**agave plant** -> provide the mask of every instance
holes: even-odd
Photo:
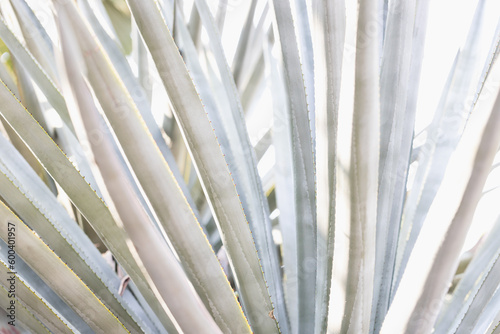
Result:
[[[484,217],[479,212],[500,213],[486,198],[498,199],[495,157],[500,144],[500,64],[496,61],[500,39],[499,17],[494,0],[478,0],[465,41],[446,70],[450,72],[431,120],[421,132],[417,123],[422,110],[421,81],[430,4],[428,0],[347,0],[204,1],[156,0],[0,0],[0,113],[1,117],[0,154],[0,296],[3,332],[20,333],[429,333],[500,333],[500,248],[497,241],[500,219],[478,233],[471,225]],[[476,245],[469,251],[466,237]]]

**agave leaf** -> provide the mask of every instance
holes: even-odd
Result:
[[[395,280],[393,276],[398,274],[398,269],[400,264],[397,257],[401,244],[406,244],[406,239],[403,238],[404,233],[400,232],[405,228],[405,219],[402,218],[404,203],[406,196],[406,186],[409,166],[415,161],[421,147],[413,148],[413,141],[415,137],[414,129],[417,103],[425,39],[427,27],[427,21],[429,1],[425,0],[423,1],[418,1],[416,5],[415,24],[413,32],[412,55],[407,96],[406,109],[405,111],[407,118],[403,125],[403,134],[401,145],[400,164],[407,166],[403,177],[399,177],[396,181],[394,188],[398,190],[401,200],[392,206],[390,219],[392,225],[396,220],[399,227],[398,232],[399,234],[395,252],[391,278],[392,284],[389,305],[394,293],[394,284]],[[446,84],[451,85],[451,82]]]
[[[257,332],[262,331],[268,333],[276,332],[277,328],[275,320],[269,316],[273,309],[253,240],[237,191],[211,124],[175,44],[157,7],[152,1],[142,1],[130,0],[129,4],[145,41],[148,46],[173,105],[176,117],[182,129],[206,193],[209,198],[219,224],[224,243],[231,263],[236,275],[236,282],[244,302],[247,313],[253,330]]]
[[[387,18],[389,10],[389,0],[379,0],[379,7],[378,9],[379,15],[378,19],[380,23],[381,31],[379,40],[380,42],[380,46],[379,50],[381,55],[383,52],[384,44],[386,35],[387,23]]]
[[[475,93],[475,85],[480,77],[478,69],[479,59],[480,43],[476,36],[484,32],[482,28],[482,16],[485,10],[493,2],[479,1],[464,47],[460,51],[456,64],[450,73],[449,79],[450,85],[442,94],[442,98],[428,131],[426,142],[420,151],[420,155],[418,159],[418,168],[412,188],[405,202],[403,213],[404,221],[397,254],[396,266],[399,270],[393,284],[393,290],[396,290],[401,278],[426,216],[440,186],[451,155],[460,139],[471,110],[466,106],[467,98]],[[445,127],[446,131],[442,131]]]
[[[241,100],[243,109],[247,114],[252,104],[255,100],[255,95],[263,85],[263,80],[265,72],[264,54],[259,52],[261,54],[254,66],[251,75],[243,89],[241,95]]]
[[[126,333],[128,332],[123,325],[100,301],[69,267],[32,231],[16,216],[11,212],[3,202],[0,203],[1,221],[3,227],[0,233],[1,237],[7,244],[9,240],[7,231],[8,227],[14,227],[15,231],[15,252],[32,267],[49,286],[60,295],[71,308],[86,321],[93,330],[117,333]]]
[[[404,122],[409,118],[415,118],[406,114],[407,96],[411,63],[414,22],[416,7],[416,1],[406,1],[400,3],[390,2],[384,38],[384,46],[382,55],[381,76],[380,80],[381,136],[379,170],[379,190],[377,235],[377,268],[376,283],[380,277],[381,284],[374,283],[381,288],[375,293],[375,302],[380,302],[381,306],[376,311],[376,322],[381,321],[377,318],[383,317],[388,301],[388,295],[387,279],[384,275],[392,276],[387,269],[392,267],[394,248],[393,240],[397,238],[399,219],[391,219],[391,206],[402,201],[400,189],[395,189],[396,183],[400,184],[399,179],[405,177],[405,171],[408,167],[406,163],[401,164],[398,158],[400,153],[407,150],[401,147],[402,136],[413,136],[412,130],[408,133],[402,133]],[[396,192],[398,196],[394,198]]]
[[[264,71],[263,65],[258,63],[262,61],[260,49],[264,39],[272,28],[268,28],[269,22],[269,3],[266,2],[256,26],[255,27],[251,26],[251,30],[249,36],[242,35],[239,42],[237,52],[235,56],[240,58],[233,60],[233,66],[234,70],[240,68],[239,72],[234,72],[235,77],[234,78],[241,96],[242,104],[245,112],[247,112],[250,101],[251,93],[255,90],[253,81],[261,75],[260,73]],[[245,34],[247,33],[245,25],[243,32]],[[242,54],[237,53],[242,52]]]
[[[102,6],[99,2],[88,0],[79,0],[79,6],[88,22],[101,44],[103,48],[110,58],[116,70],[122,79],[125,85],[130,92],[135,102],[140,110],[150,110],[150,105],[133,72],[120,47],[105,28],[99,19],[94,8]],[[93,5],[89,4],[92,2]]]
[[[66,104],[62,95],[55,84],[52,78],[50,78],[43,68],[33,56],[22,44],[13,33],[6,24],[3,17],[0,16],[0,37],[7,46],[14,56],[25,69],[36,83],[41,90],[45,95],[50,103],[58,113],[62,120],[72,129],[72,126]]]
[[[229,166],[238,166],[238,161],[242,158],[239,150],[234,148],[234,142],[230,141],[231,136],[224,130],[222,118],[218,110],[229,110],[230,108],[224,87],[221,83],[218,76],[211,63],[209,55],[205,52],[205,66],[207,74],[209,80],[206,79],[197,60],[196,52],[190,41],[186,40],[188,33],[181,30],[185,29],[178,18],[178,32],[184,48],[186,64],[201,97],[216,132],[217,137],[223,151],[232,153],[224,155]],[[243,204],[251,200],[251,196],[246,195],[244,191],[240,198]],[[261,64],[261,68],[259,72],[263,73],[263,64]],[[234,170],[231,174],[236,176]],[[262,205],[267,206],[266,201]],[[265,211],[270,212],[266,207]]]
[[[250,143],[242,107],[234,80],[223,51],[220,36],[205,0],[195,0],[202,23],[209,37],[210,47],[214,55],[224,90],[228,100],[229,108],[219,108],[221,122],[229,139],[230,150],[226,154],[232,158],[227,160],[229,169],[233,176],[237,190],[239,195],[256,244],[264,275],[275,310],[275,316],[283,332],[288,332],[288,324],[285,306],[277,253],[272,236],[268,205],[263,193],[261,181],[258,173],[254,150]]]
[[[406,214],[412,192],[410,191],[406,197],[403,209],[402,221],[400,227],[396,257],[395,261],[395,265],[391,295],[391,302],[394,297],[407,264],[412,250],[415,244],[422,225],[413,224],[411,219],[407,218]],[[443,91],[449,91],[450,88],[453,82],[453,77],[451,74],[455,72],[457,64],[459,53],[456,56],[444,86]],[[421,154],[424,154],[425,150],[425,145],[421,145],[416,148],[412,148],[411,158],[410,159],[411,163],[417,162]],[[447,96],[443,96],[439,102],[438,110],[443,107]],[[421,133],[414,135],[414,140],[423,134],[423,130]]]
[[[4,83],[0,89],[0,100],[3,106],[0,112],[7,121],[16,131],[37,157],[44,167],[54,179],[63,189],[78,209],[90,223],[101,239],[127,272],[161,321],[168,328],[172,328],[171,323],[166,317],[163,308],[159,303],[136,262],[126,242],[126,237],[121,226],[116,225],[108,209],[102,200],[89,185],[70,161],[9,90]]]
[[[188,23],[189,32],[191,36],[193,42],[196,48],[199,48],[200,44],[201,36],[201,20],[196,5],[193,5],[191,11]],[[167,20],[167,25],[176,20],[168,20],[169,16],[165,16],[166,20]],[[173,25],[168,26],[173,32]],[[165,6],[163,6],[162,9],[165,13]],[[176,36],[173,35],[174,40],[176,41]],[[167,10],[166,13],[172,12]],[[163,0],[162,3],[166,2]]]
[[[92,148],[96,159],[112,197],[116,198],[115,205],[121,218],[133,240],[144,263],[152,274],[158,288],[167,301],[169,296],[175,297],[179,293],[183,295],[182,301],[186,304],[171,308],[176,318],[186,330],[199,331],[208,324],[208,328],[211,326],[209,322],[203,326],[203,322],[203,317],[197,317],[202,323],[198,324],[194,320],[181,321],[183,317],[189,319],[195,317],[191,312],[203,313],[207,311],[200,308],[191,295],[190,290],[181,268],[164,242],[160,240],[151,225],[148,217],[142,207],[134,196],[129,196],[131,186],[126,177],[124,169],[119,167],[119,160],[113,148],[109,137],[101,142],[91,141]],[[73,59],[78,57],[73,53],[77,48],[68,41],[75,40],[61,30],[63,49],[66,53],[65,57],[69,80],[78,103],[84,126],[89,132],[97,130],[104,135],[107,131],[100,119],[89,90],[85,83],[79,76],[78,64]],[[155,270],[158,260],[166,265],[161,270],[166,271],[167,277],[161,277],[162,273]],[[147,249],[155,254],[155,259],[151,262],[152,257],[142,252]],[[118,175],[117,181],[113,181],[113,175]],[[61,26],[68,27],[67,23],[61,22]],[[139,229],[133,228],[139,225]],[[173,305],[170,301],[167,305]],[[197,328],[196,324],[202,326]],[[169,283],[165,285],[167,279]],[[149,244],[145,247],[145,243]]]
[[[294,30],[292,14],[289,1],[273,1],[276,32],[279,37],[284,64],[284,74],[290,109],[288,115],[291,129],[292,139],[293,174],[295,178],[297,246],[298,301],[299,305],[298,316],[298,333],[307,332],[310,328],[314,328],[315,303],[314,299],[316,287],[316,238],[316,217],[314,161],[310,122],[309,123],[307,103],[302,74],[298,47]]]
[[[318,257],[317,263],[318,269],[317,279],[315,333],[326,333],[334,251],[336,194],[337,130],[342,64],[346,28],[345,13],[345,4],[343,0],[335,1],[321,0],[313,2],[313,38],[315,69],[315,83],[316,135],[321,139],[316,141],[316,163],[317,189]]]
[[[145,93],[134,74],[127,60],[118,46],[100,22],[88,0],[80,0],[80,7],[83,13],[110,59],[113,65],[133,99],[151,130],[158,127],[152,118],[151,111],[150,100]],[[154,133],[155,140],[159,146],[161,142],[158,138],[158,134]],[[153,120],[151,123],[150,118]]]
[[[44,129],[49,130],[45,117],[43,113],[39,102],[36,96],[36,92],[30,78],[22,66],[17,66],[15,67],[18,83],[18,87],[20,99],[27,107],[38,122]]]
[[[16,275],[22,280],[23,284],[27,285],[31,290],[36,291],[37,295],[46,303],[59,318],[73,330],[73,332],[88,333],[93,332],[89,326],[58,294],[47,284],[43,280],[37,273],[24,262],[21,258],[17,257],[16,260]],[[8,263],[8,259],[7,254],[0,255],[2,263]],[[0,240],[1,245],[2,248],[6,248],[7,244]]]
[[[373,308],[372,328],[377,332],[380,328],[381,324],[389,306],[391,287],[400,224],[403,204],[406,191],[406,182],[410,153],[412,145],[420,71],[423,57],[423,49],[427,19],[428,1],[406,1],[404,2],[391,2],[388,9],[387,24],[385,28],[380,81],[381,93],[381,143],[379,169],[379,197],[377,209],[377,239],[375,285]]]
[[[37,174],[43,179],[44,174],[48,176],[43,168],[36,159],[29,149],[22,140],[4,119],[2,117],[1,121],[4,128],[9,139],[17,149],[29,163],[32,168],[37,171]],[[18,84],[23,88],[25,88],[23,96],[20,98],[27,98],[31,102],[36,102],[35,98],[28,93],[35,93],[29,88],[32,88],[31,84],[26,76],[22,67],[15,67]],[[20,96],[18,88],[5,70],[4,66],[0,66],[0,77],[4,82],[8,82],[9,88],[18,96]],[[40,116],[37,112],[36,108],[39,107],[38,103],[33,105],[34,110],[33,115]],[[43,118],[41,118],[41,124],[45,124]]]
[[[498,288],[494,293],[489,302],[483,309],[478,318],[475,326],[470,333],[472,334],[493,333],[499,333],[498,327],[500,322],[499,320],[500,316],[498,311],[500,303],[500,291]]]
[[[478,292],[481,288],[488,274],[491,270],[494,264],[498,262],[500,251],[498,248],[497,237],[500,232],[500,219],[497,219],[495,225],[488,235],[483,244],[467,268],[462,278],[455,289],[452,296],[443,306],[435,326],[436,332],[448,333],[455,331],[467,312],[468,313],[470,306]]]
[[[36,158],[22,140],[7,122],[2,118],[2,124],[10,141],[23,156],[33,169],[37,171],[37,175],[42,176],[45,171]]]
[[[9,0],[14,10],[25,41],[28,48],[34,57],[50,78],[57,81],[57,70],[55,66],[54,58],[53,45],[51,40],[46,31],[25,0]]]
[[[35,316],[35,315],[18,302],[19,298],[17,297],[13,299],[9,298],[9,294],[4,286],[0,286],[0,305],[3,310],[8,310],[8,307],[11,306],[11,302],[14,301],[18,305],[20,305],[16,307],[16,321],[20,322],[23,327],[35,333],[50,333],[49,329],[42,324]],[[62,330],[61,333],[65,333]],[[72,333],[67,331],[66,332],[67,333]]]
[[[108,190],[119,215],[135,246],[140,257],[157,288],[183,331],[190,332],[199,332],[203,331],[218,333],[219,329],[190,286],[187,277],[164,240],[160,237],[134,192],[130,191],[132,187],[124,169],[120,167],[120,162],[109,135],[106,136],[106,129],[101,120],[90,91],[80,74],[79,62],[75,62],[77,46],[71,44],[75,39],[74,34],[70,34],[68,18],[60,13],[59,17],[60,32],[68,79],[80,110],[81,122],[83,126],[88,132],[97,131],[103,134],[103,140],[90,142],[97,163],[101,171]],[[162,263],[161,268],[157,263]]]
[[[136,39],[137,58],[138,66],[138,80],[140,84],[143,89],[147,99],[151,104],[152,97],[153,85],[153,75],[150,69],[149,53],[137,27],[133,21],[134,32]]]
[[[492,301],[489,306],[494,306],[488,308],[487,312],[483,312],[478,322],[478,326],[475,327],[472,333],[474,334],[489,333],[496,334],[500,333],[500,313],[498,310],[498,304],[500,301],[500,290],[497,289],[494,296],[493,295]]]
[[[500,144],[500,94],[498,94],[494,105],[481,137],[473,164],[470,176],[459,206],[447,230],[443,240],[428,272],[424,272],[424,286],[416,295],[416,300],[395,300],[391,309],[397,309],[399,321],[394,321],[394,312],[391,321],[386,321],[382,329],[382,334],[385,330],[391,333],[405,327],[407,333],[430,333],[438,314],[430,305],[434,305],[439,309],[459,261],[459,256],[475,210],[482,193],[483,187]],[[402,302],[410,307],[400,308]],[[401,289],[408,285],[404,284],[402,279]],[[388,317],[392,314],[390,310]]]
[[[118,294],[119,280],[108,265],[104,262],[93,244],[59,204],[56,199],[22,160],[18,153],[4,139],[0,137],[0,182],[2,186],[0,194],[13,209],[24,219],[31,222],[30,227],[36,231],[44,240],[71,268],[99,297],[121,320],[129,328],[140,328],[132,317],[139,319],[130,308],[130,299],[121,298]]]
[[[45,171],[36,158],[22,140],[7,122],[2,118],[2,123],[9,138],[9,139],[16,148],[23,156],[30,165],[36,172],[39,177],[49,184],[51,180],[47,173]],[[27,78],[24,74],[22,68],[15,68],[18,75],[18,84],[27,83],[29,82],[25,81]],[[28,100],[32,102],[36,101],[32,98],[28,96]],[[34,104],[34,109],[38,108],[38,104]],[[29,88],[29,86],[25,86],[23,87]],[[27,96],[23,93],[23,97]]]
[[[258,141],[254,146],[254,147],[256,154],[256,158],[259,162],[263,156],[269,148],[273,141],[272,139],[273,137],[273,133],[272,128],[269,128],[265,133]]]
[[[417,310],[422,309],[432,300],[442,299],[458,263],[458,258],[476,207],[479,200],[482,195],[482,190],[500,143],[500,94],[499,94],[483,133],[482,139],[476,155],[471,176],[460,205],[449,228],[426,281],[425,289],[421,295],[415,308]],[[425,322],[419,320],[417,328],[410,325],[417,323],[410,318],[409,325],[409,330],[414,333],[426,333],[431,331],[436,315],[427,317]],[[484,297],[485,291],[488,298],[491,297],[491,288],[487,286],[493,282],[495,288],[498,281],[498,266],[494,266],[497,270],[492,269],[492,278],[485,281],[484,289],[478,297]],[[467,324],[470,318],[466,316],[464,327],[468,330]]]
[[[219,0],[219,1],[215,18],[215,21],[219,32],[222,34],[227,8],[227,1],[225,0]]]
[[[35,276],[37,275],[26,266],[20,258],[16,259],[16,274],[11,274],[8,265],[8,261],[6,251],[0,260],[2,270],[0,274],[2,281],[2,287],[7,289],[11,288],[3,282],[9,283],[8,279],[11,275],[15,276],[15,297],[21,303],[15,302],[19,305],[24,308],[33,315],[51,331],[57,333],[73,333],[79,330],[92,330],[63,302],[55,294],[51,289],[53,296],[61,302],[59,305],[53,305],[50,301],[43,297],[41,291],[45,292],[50,289],[46,286],[40,289],[40,285],[44,284],[38,276],[37,278],[40,283],[38,286],[31,286],[25,277],[31,275]],[[70,311],[73,316],[70,320],[58,311],[57,306],[63,305],[67,315]],[[7,248],[7,244],[1,241],[1,248]],[[78,322],[77,326],[71,321]],[[81,323],[85,326],[78,327]]]
[[[114,5],[113,1],[102,1],[102,5],[103,5],[108,15],[113,26],[121,46],[125,54],[129,54],[132,50],[132,40],[130,35],[132,30],[131,15],[126,6],[124,6],[125,11],[120,10]]]
[[[190,193],[183,180],[173,155],[170,149],[167,145],[151,111],[151,107],[149,99],[136,78],[129,64],[116,44],[109,36],[98,20],[89,4],[88,0],[82,0],[80,3],[81,8],[106,53],[110,58],[112,64],[118,74],[126,87],[131,97],[132,97],[157,145],[165,159],[169,165],[183,193],[193,209],[193,211],[197,217],[199,216]],[[144,200],[142,200],[144,206],[146,206]],[[140,45],[143,41],[138,41]],[[139,194],[141,192],[135,191]]]
[[[295,28],[297,36],[297,43],[299,51],[303,77],[303,82],[305,89],[310,122],[312,140],[313,142],[313,150],[316,150],[316,132],[315,109],[315,99],[314,60],[313,43],[311,35],[311,31],[308,13],[308,5],[306,0],[293,0],[294,13],[292,14],[294,18]]]
[[[248,41],[249,45],[264,45],[264,39],[268,37],[269,33],[273,30],[271,18],[269,12],[269,4],[270,3],[266,2],[263,9],[259,19],[255,27],[252,32],[251,39]],[[255,69],[258,69],[257,65],[262,57],[260,50],[260,47],[256,49],[248,47],[247,53],[245,59],[244,65],[244,70],[242,73],[242,78],[244,85],[244,89],[248,89],[251,85],[251,80],[255,75]],[[241,87],[239,87],[239,88],[241,92]]]
[[[473,109],[479,102],[479,98],[482,97],[483,90],[488,89],[487,83],[489,83],[488,77],[493,73],[493,65],[497,59],[500,52],[500,20],[498,20],[497,25],[487,58],[482,71],[480,79],[479,79],[475,95],[472,104]]]
[[[75,136],[75,134],[63,123],[61,127],[57,129],[55,142],[62,150],[79,171],[82,176],[84,177],[87,182],[96,192],[99,197],[102,197],[102,195],[95,178],[93,173],[89,162],[84,152],[84,150],[81,144]]]
[[[498,334],[500,333],[500,312],[498,312],[498,308],[496,314],[496,315],[489,325],[485,332],[485,333]],[[496,294],[495,294],[498,299],[499,293],[499,291],[497,290]],[[476,334],[480,334],[478,333],[473,333]]]
[[[220,265],[181,190],[146,127],[138,111],[101,48],[96,42],[71,1],[58,6],[60,16],[66,15],[73,28],[84,58],[89,81],[94,90],[130,164],[143,188],[184,267],[192,283],[219,326],[224,327],[224,330],[241,330],[248,326],[237,301]],[[179,314],[180,318],[185,320],[180,326],[187,326],[189,322]],[[69,45],[65,51],[69,53],[71,49]],[[198,247],[191,247],[194,243]],[[170,310],[175,314],[176,310]]]
[[[268,67],[270,72],[270,81],[269,85],[273,92],[273,125],[272,132],[276,163],[275,168],[275,186],[277,206],[280,211],[279,220],[280,230],[282,235],[283,241],[284,284],[287,307],[291,329],[290,333],[296,333],[298,328],[298,281],[297,250],[297,235],[295,201],[295,191],[292,165],[293,165],[291,137],[292,139],[290,121],[288,117],[289,110],[288,101],[282,68],[278,64],[278,60],[273,56],[272,49],[272,45],[271,41],[265,46],[265,53],[266,67]]]
[[[9,72],[9,69],[6,63],[0,63],[0,78],[9,88],[16,96],[19,96],[19,92],[17,86],[17,77],[13,78]],[[4,45],[1,40],[0,45]]]
[[[253,22],[256,8],[258,0],[252,0],[242,31],[239,38],[238,43],[232,64],[232,72],[235,83],[239,88],[242,83],[240,79],[244,70],[245,59],[247,56],[249,48],[249,42],[253,27]]]
[[[353,120],[350,187],[351,191],[351,218],[349,248],[349,259],[347,277],[345,316],[342,325],[342,332],[353,333],[367,333],[370,329],[370,317],[372,305],[374,271],[375,259],[375,233],[377,202],[379,150],[379,123],[380,111],[378,89],[379,81],[378,60],[378,29],[370,25],[376,13],[376,1],[360,1],[359,8],[356,47],[354,104]],[[365,33],[370,30],[370,34]]]
[[[456,329],[456,333],[459,334],[472,333],[471,329],[475,329],[476,332],[484,332],[488,323],[489,323],[491,319],[486,319],[485,315],[489,313],[490,316],[495,316],[500,306],[500,298],[496,297],[500,279],[500,262],[498,256],[494,261],[493,265],[487,273],[479,289],[472,299],[472,300],[466,313],[459,323],[459,327]],[[491,314],[492,312],[486,312],[488,308],[496,313]],[[481,331],[476,328],[478,327],[483,327]]]
[[[106,33],[108,39],[113,41],[113,46],[117,49],[123,54],[124,52],[116,30],[108,13],[104,2],[108,2],[108,6],[114,6],[109,1],[91,0],[77,0],[77,6],[82,9],[90,24],[94,27],[94,19],[99,27]],[[86,12],[91,11],[91,14]],[[102,38],[99,35],[98,38]]]
[[[356,47],[358,12],[358,4],[347,0],[345,4],[346,10],[346,28],[344,48],[339,106],[338,122],[345,125],[337,127],[337,144],[336,181],[337,185],[336,196],[336,213],[333,270],[331,286],[328,320],[328,332],[341,333],[342,325],[348,304],[346,302],[351,296],[347,294],[346,285],[349,268],[349,254],[351,211],[351,188],[350,184],[353,171],[351,167],[353,110],[355,85]]]

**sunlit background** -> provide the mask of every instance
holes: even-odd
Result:
[[[425,141],[425,129],[430,122],[437,107],[449,72],[459,49],[465,42],[477,1],[465,0],[441,0],[430,2],[427,31],[419,94],[415,132],[416,136],[415,148]],[[237,0],[207,0],[215,18],[223,18],[222,42],[229,64],[231,64],[251,1]],[[497,157],[494,168],[486,184],[484,195],[478,207],[470,233],[463,250],[473,247],[484,232],[490,228],[500,212],[499,204],[500,192],[498,188],[500,184],[500,169],[496,168],[500,162]],[[254,145],[267,134],[272,126],[272,109],[271,92],[268,86],[260,85],[254,93],[260,98],[253,98],[257,103],[249,104],[247,110],[248,128],[251,141]],[[476,41],[482,45],[482,53],[477,55],[477,63],[478,79],[491,44],[492,38],[497,26],[500,10],[500,1],[486,1],[487,7],[482,22],[483,28],[481,34],[475,35]],[[55,37],[56,33],[55,25],[50,14],[50,0],[28,0],[41,22],[50,34]],[[156,115],[161,115],[167,100],[159,80],[153,80],[153,107]],[[274,149],[272,144],[259,163],[259,171],[264,180],[270,177],[274,163]],[[271,25],[270,11],[265,1],[260,1],[257,6],[254,25],[262,24],[269,29]],[[184,12],[185,17],[189,18],[193,4],[192,0],[177,1]],[[347,1],[347,16],[352,18],[357,1]],[[57,125],[59,121],[56,113],[49,112],[49,118],[52,123]],[[8,0],[0,0],[6,16],[9,11]],[[207,41],[207,36],[203,31],[201,37],[202,43]],[[132,54],[128,58],[133,65],[136,55]],[[341,129],[341,135],[349,136],[349,131]],[[460,168],[455,167],[456,177],[460,177]],[[354,29],[351,25],[348,29],[348,35],[354,33]],[[344,109],[349,106],[349,102],[341,101]],[[409,178],[411,187],[412,173],[414,169],[412,165]],[[279,210],[272,213],[274,219],[279,215]],[[7,61],[7,55],[3,55],[1,61]],[[352,63],[352,59],[344,59],[345,63]],[[467,99],[474,102],[474,95]],[[269,75],[269,71],[265,70],[264,75]],[[221,1],[226,1],[225,5],[221,5]],[[255,42],[263,43],[262,39]]]
[[[430,2],[427,30],[418,100],[414,147],[416,151],[425,141],[427,127],[432,120],[440,101],[442,92],[457,54],[467,38],[470,26],[478,1],[464,0],[440,0]],[[440,190],[428,215],[422,233],[422,240],[437,247],[444,232],[452,217],[450,213],[457,207],[467,180],[464,176],[470,168],[474,150],[479,139],[478,135],[486,120],[487,112],[494,100],[496,94],[485,94],[483,100],[477,102],[474,96],[468,96],[464,110],[469,110],[475,102],[485,108],[473,114],[456,152],[452,157]],[[207,0],[214,16],[222,29],[222,43],[229,65],[232,63],[250,4],[249,0]],[[485,187],[483,196],[477,208],[473,223],[462,252],[475,246],[483,234],[489,230],[498,218],[500,213],[500,155],[496,160]],[[269,84],[260,84],[255,89],[253,97],[246,105],[242,95],[250,140],[253,145],[269,137],[273,124],[272,98],[273,92]],[[347,29],[343,68],[344,76],[340,105],[339,124],[351,124],[354,63],[352,48],[355,38],[355,18],[357,1],[346,0],[347,12]],[[480,32],[472,36],[482,51],[475,54],[477,79],[470,84],[476,85],[480,78],[500,18],[500,1],[487,1]],[[50,0],[27,0],[50,35],[57,41],[57,31],[51,15]],[[266,191],[272,188],[275,160],[275,152],[272,143],[259,161],[258,168]],[[158,122],[162,122],[168,100],[159,78],[154,76],[151,80],[152,88],[152,107]],[[339,165],[341,169],[349,166],[350,127],[340,127],[339,132]],[[256,10],[254,25],[262,25],[264,32],[272,29],[271,11],[265,1],[259,1]],[[339,205],[336,220],[347,221],[344,191],[346,185],[339,179]],[[269,83],[270,70],[265,67],[265,62],[257,57],[247,60],[247,66],[254,66],[262,61],[264,83]],[[178,1],[178,10],[182,10],[186,21],[190,17],[193,0]],[[416,244],[422,261],[428,260],[433,248],[423,244]],[[341,296],[345,278],[336,276],[332,293]],[[61,122],[56,112],[49,109],[46,116],[53,126],[57,127]],[[494,93],[500,83],[499,77],[492,80],[492,85],[483,88]],[[10,10],[7,0],[0,0],[4,15],[8,17]],[[128,55],[133,70],[137,71],[136,53]],[[256,37],[252,40],[256,48],[261,48],[267,41]],[[214,62],[208,50],[200,63],[206,67],[206,62]],[[408,191],[411,187],[416,164],[410,166]],[[339,234],[336,241],[339,249],[347,239],[346,235]],[[276,242],[282,243],[280,229],[275,229],[272,234]],[[279,219],[280,211],[276,209],[270,213],[272,220]],[[201,43],[208,43],[208,38],[202,29]],[[132,30],[132,40],[139,38],[138,32]],[[274,47],[272,51],[278,59],[280,50]],[[8,61],[8,55],[3,54],[0,61]],[[243,78],[243,88],[250,78]],[[88,0],[96,5],[101,0]],[[42,101],[45,97],[40,93],[39,97]],[[107,29],[112,29],[109,21]],[[341,257],[341,253],[336,253],[336,257]],[[336,314],[344,314],[339,309]],[[333,305],[334,309],[341,306]]]

